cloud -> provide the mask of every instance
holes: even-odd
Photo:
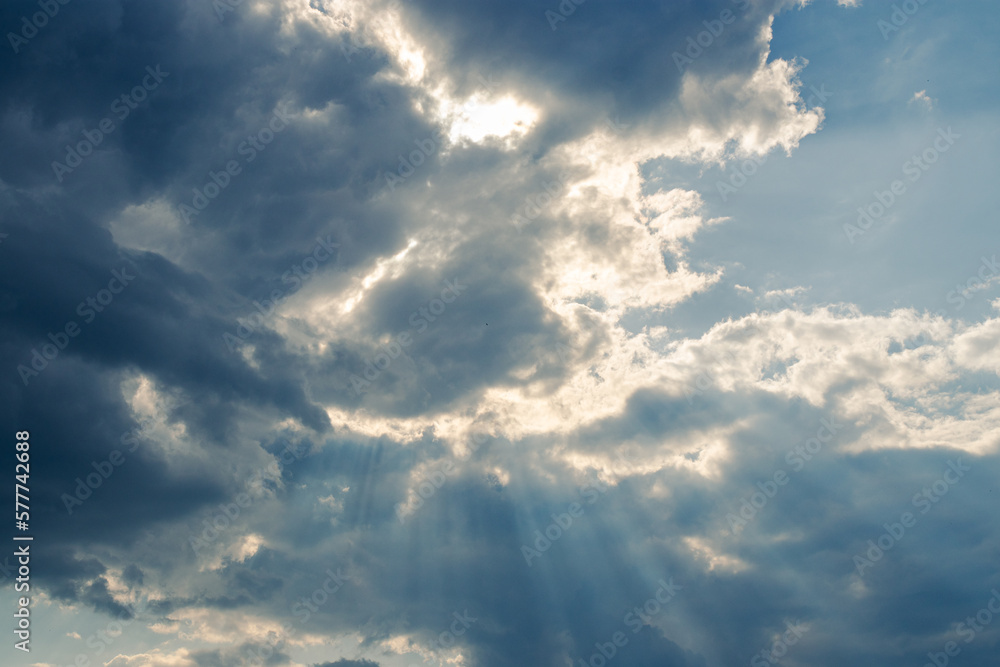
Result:
[[[598,3],[253,0],[213,4],[103,0],[86,7],[69,4],[16,57],[3,60],[0,177],[0,326],[7,432],[31,429],[35,525],[38,599],[66,639],[43,650],[52,665],[72,662],[90,628],[130,619],[105,660],[113,667],[200,667],[246,664],[252,654],[273,665],[314,664],[319,655],[355,655],[316,667],[389,665],[419,658],[433,664],[507,665],[576,663],[615,645],[622,662],[696,667],[750,662],[793,625],[809,629],[784,663],[822,665],[872,661],[895,667],[939,646],[949,622],[988,594],[997,538],[988,517],[1000,427],[996,312],[964,321],[953,310],[931,314],[899,297],[885,310],[858,305],[874,290],[897,295],[898,285],[850,282],[858,266],[887,262],[880,240],[846,259],[824,234],[838,237],[849,190],[832,181],[814,194],[804,173],[828,168],[814,140],[851,124],[870,101],[846,100],[835,120],[804,91],[815,80],[787,25],[836,9],[800,2]],[[858,574],[851,557],[861,552],[959,457],[972,468],[869,573]],[[699,177],[751,159],[782,195],[772,199],[748,186],[728,209],[704,194]],[[820,208],[785,228],[748,215],[761,205],[774,220],[802,196]],[[18,0],[0,9],[0,24],[15,26],[39,5]],[[149,67],[169,72],[140,102],[133,98]],[[669,605],[651,604],[666,579],[683,586]],[[60,179],[51,166],[74,152],[89,154]],[[136,275],[105,304],[113,271]],[[764,245],[772,249],[759,272],[746,269]],[[826,261],[837,268],[819,276],[801,265]],[[983,275],[966,300],[996,284]],[[91,139],[106,116],[115,128]],[[937,108],[923,90],[910,100]]]
[[[922,90],[915,93],[908,103],[908,104],[919,103],[923,103],[928,110],[932,110],[936,101],[928,96],[926,90]]]

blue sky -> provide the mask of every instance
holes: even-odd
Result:
[[[15,2],[0,7],[5,42],[0,59],[0,347],[5,433],[30,432],[31,652],[3,643],[4,663],[40,667],[363,667],[653,664],[678,666],[994,665],[1000,636],[1000,535],[994,515],[1000,429],[1000,273],[995,215],[998,13],[991,3],[761,0],[513,2],[509,0],[287,0]],[[0,556],[3,609],[20,607],[9,564]]]

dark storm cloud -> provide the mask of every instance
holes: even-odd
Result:
[[[522,263],[511,250],[500,249],[488,258],[474,258],[475,246],[471,244],[458,250],[460,255],[468,251],[468,258],[435,271],[436,275],[415,275],[405,284],[391,284],[372,293],[364,310],[360,314],[370,337],[349,354],[345,348],[329,355],[330,361],[318,367],[311,376],[319,398],[347,405],[364,405],[387,414],[410,416],[443,408],[457,400],[472,400],[483,390],[491,386],[521,383],[509,376],[513,370],[530,366],[535,356],[566,341],[566,335],[533,293],[513,274],[501,282],[488,280],[483,268],[512,268]],[[389,367],[365,374],[369,363],[376,363],[378,355],[397,354]],[[530,380],[555,372],[553,368],[541,368]],[[395,346],[378,342],[387,336],[396,341]],[[442,306],[441,295],[444,290],[451,303]]]
[[[493,439],[463,460],[432,427],[417,437],[371,437],[331,423],[323,405],[373,417],[433,417],[449,411],[471,415],[487,390],[541,385],[543,398],[598,354],[611,335],[595,323],[579,349],[560,354],[575,339],[536,289],[551,245],[568,229],[612,258],[627,256],[629,244],[608,234],[605,210],[585,211],[571,220],[547,215],[520,232],[509,221],[525,200],[560,172],[541,158],[613,117],[637,125],[657,123],[677,100],[680,77],[672,54],[729,8],[738,18],[688,67],[702,76],[748,76],[765,46],[758,37],[775,3],[584,2],[555,25],[546,16],[559,2],[417,0],[406,4],[407,25],[426,45],[430,69],[445,87],[471,94],[487,75],[541,108],[544,118],[517,149],[441,142],[403,185],[386,189],[402,155],[441,129],[415,109],[433,103],[427,90],[392,79],[394,60],[371,43],[345,57],[343,46],[364,35],[335,35],[245,2],[219,22],[208,2],[69,2],[20,52],[0,57],[0,284],[1,426],[32,431],[34,520],[42,551],[36,577],[53,599],[116,616],[132,613],[113,594],[114,574],[133,591],[154,591],[156,614],[247,612],[290,623],[333,569],[347,580],[304,624],[330,637],[356,632],[371,655],[404,633],[427,649],[465,612],[476,619],[456,640],[474,664],[504,667],[586,660],[619,630],[630,640],[617,657],[621,664],[745,664],[792,620],[810,624],[809,637],[793,654],[800,664],[878,663],[895,667],[939,646],[926,637],[979,608],[998,581],[990,568],[999,545],[989,523],[996,464],[984,457],[857,585],[853,560],[958,453],[945,450],[855,454],[863,425],[845,424],[836,437],[735,535],[726,518],[779,469],[789,470],[785,452],[813,435],[830,410],[766,392],[707,391],[688,400],[681,387],[646,387],[626,396],[622,412],[564,431]],[[369,272],[374,262],[436,232],[455,235],[447,256],[428,256],[371,288],[321,354],[269,320],[235,353],[222,338],[307,257],[319,237],[341,245],[302,291],[317,300]],[[106,477],[104,463],[138,425],[121,387],[140,373],[179,402],[160,417],[181,428],[193,453],[176,453],[145,432]],[[279,475],[203,554],[192,553],[189,539],[242,490],[233,474],[272,465]],[[71,319],[83,330],[25,386],[16,370]],[[414,342],[358,396],[350,379],[403,331]],[[108,116],[115,122],[95,152],[59,180],[51,167]],[[683,586],[669,607],[633,632],[627,614],[653,597],[662,578]],[[522,552],[575,501],[586,510],[530,565]],[[447,462],[456,467],[404,524],[396,511],[416,485]],[[76,309],[124,269],[137,276],[89,323]],[[202,667],[233,664],[266,646],[258,636],[238,646],[191,652]],[[572,461],[621,451],[644,471],[600,481],[601,471]],[[143,85],[149,66],[166,73],[125,118],[116,117],[115,100]],[[441,295],[447,280],[463,287],[434,320],[419,312]],[[0,7],[0,26],[15,25],[38,4],[18,1]],[[185,225],[181,214],[212,182],[220,192]],[[309,311],[285,304],[291,325],[312,334]],[[713,429],[732,429],[722,444],[688,441]],[[714,444],[725,449],[709,471],[694,468]],[[279,641],[267,663],[287,664],[292,649]],[[247,555],[233,550],[250,534],[264,541]],[[380,663],[346,658],[319,666],[370,667]],[[294,444],[294,461],[282,460],[282,429]],[[82,485],[84,497],[68,513],[63,498]],[[267,129],[273,138],[264,149],[246,148]],[[992,646],[985,637],[968,653],[985,657]],[[705,122],[722,124],[728,109],[712,109]]]
[[[238,394],[257,405],[299,414],[304,421],[323,431],[328,425],[325,415],[310,405],[280,359],[262,367],[258,377],[220,342],[231,322],[216,315],[215,292],[203,278],[186,273],[155,255],[118,252],[105,232],[81,216],[57,216],[23,198],[5,219],[9,237],[3,245],[4,259],[0,271],[4,307],[2,365],[6,372],[4,421],[11,430],[30,429],[35,444],[31,461],[46,474],[32,478],[34,527],[56,550],[62,545],[128,544],[149,527],[185,516],[202,505],[227,499],[226,485],[191,465],[171,474],[163,474],[164,460],[144,443],[130,452],[121,439],[137,427],[122,399],[119,383],[135,369],[195,398],[197,404],[184,406],[178,411],[192,433],[204,436],[207,447],[230,447],[232,421],[240,415]],[[102,611],[117,613],[106,591],[87,570],[72,579],[66,567],[40,569],[39,579],[64,592],[62,599],[78,599]],[[127,282],[109,304],[90,307],[85,301],[106,292],[114,271]],[[62,332],[70,321],[78,327],[73,338]],[[33,353],[54,352],[59,345],[58,356],[45,360]],[[108,461],[116,450],[125,462],[113,465]]]
[[[98,578],[85,588],[81,596],[81,601],[93,606],[96,611],[120,618],[126,619],[131,618],[131,613],[126,607],[115,601],[111,596],[109,592],[106,579]]]
[[[142,570],[134,564],[129,564],[123,571],[122,578],[125,583],[130,586],[140,586],[143,584],[144,576]]]
[[[357,56],[347,63],[337,44],[303,26],[292,54],[280,52],[279,17],[243,12],[224,25],[202,6],[164,3],[106,2],[65,6],[64,26],[83,14],[96,23],[83,33],[64,30],[62,49],[55,54],[3,60],[13,76],[4,78],[6,130],[3,142],[14,142],[0,170],[0,179],[19,188],[57,185],[51,162],[65,162],[67,144],[74,147],[107,116],[115,126],[94,152],[62,180],[62,190],[51,205],[85,210],[102,219],[126,203],[140,203],[149,196],[163,197],[174,211],[191,201],[231,159],[243,168],[204,211],[193,217],[195,227],[225,234],[195,247],[199,269],[213,279],[239,288],[286,268],[294,252],[323,232],[351,242],[348,262],[386,249],[394,236],[394,221],[374,218],[360,206],[411,138],[431,133],[429,128],[406,110],[407,92],[396,85],[372,82],[372,76],[385,66],[384,58]],[[142,83],[147,66],[161,66],[167,77],[122,120],[113,101]],[[247,139],[266,129],[282,108],[293,118],[259,151]],[[324,120],[304,121],[296,114],[333,105],[335,111]],[[31,7],[31,3],[13,3],[12,12]],[[96,21],[102,11],[118,20]]]
[[[54,184],[49,161],[62,158],[65,143],[83,139],[82,130],[95,128],[117,93],[130,91],[145,70],[125,71],[128,64],[165,62],[169,77],[102,142],[101,149],[66,178],[64,194],[50,199],[45,208],[57,218],[46,225],[37,209],[20,219],[36,231],[16,230],[6,250],[33,269],[25,280],[24,267],[8,262],[4,269],[17,272],[17,289],[32,288],[42,293],[12,296],[33,307],[20,309],[18,315],[37,319],[29,335],[38,336],[70,319],[77,295],[65,287],[80,285],[52,267],[64,265],[79,269],[80,259],[89,255],[92,273],[117,267],[119,260],[106,235],[79,218],[82,209],[101,219],[122,205],[171,184],[182,184],[194,169],[199,187],[209,171],[225,162],[223,151],[213,148],[248,127],[256,130],[270,115],[275,101],[265,92],[260,100],[242,94],[267,67],[274,50],[249,49],[261,62],[237,58],[223,47],[214,52],[204,30],[235,40],[241,32],[222,29],[217,22],[192,22],[176,3],[107,3],[88,7],[69,5],[58,18],[68,27],[79,13],[87,29],[78,35],[54,21],[46,35],[66,39],[63,48],[4,62],[17,75],[5,79],[7,117],[21,123],[4,133],[4,140],[28,137],[46,142],[22,154],[8,152],[0,167],[0,178],[18,187],[48,187]],[[215,315],[229,297],[218,294],[206,278],[185,273],[155,257],[146,257],[141,279],[73,347],[67,354],[93,353],[142,367],[169,383],[181,385],[235,372],[217,388],[223,400],[255,383],[239,359],[225,353],[218,342],[229,323]],[[285,269],[303,240],[331,230],[327,220],[305,222],[313,227],[283,248],[251,231],[250,216],[243,216],[241,230],[230,243],[212,246],[200,271],[214,282],[247,289],[247,298],[259,297],[262,282]],[[286,402],[301,389],[276,377],[258,387],[256,400]],[[227,406],[216,402],[212,419],[189,415],[224,439]],[[302,212],[286,205],[273,218],[287,231],[304,219]],[[274,23],[244,26],[248,39],[273,39]],[[235,180],[232,187],[261,191],[265,172]],[[309,406],[301,416],[312,426],[322,429],[328,420]],[[203,217],[226,213],[225,203],[219,200]],[[7,8],[16,15],[30,7],[30,3],[14,3]],[[215,390],[209,390],[198,404],[210,409]],[[263,268],[259,273],[239,270],[239,262]],[[291,370],[279,355],[270,368]],[[204,311],[204,326],[199,326],[193,308]],[[171,359],[169,348],[175,346],[185,359]],[[99,335],[105,350],[89,349]],[[267,206],[257,201],[250,208],[266,212]],[[31,156],[40,160],[35,167],[23,160]],[[23,201],[19,206],[26,214],[33,206]],[[273,264],[260,260],[265,251]],[[294,144],[295,136],[280,138]],[[237,112],[250,118],[233,119]]]
[[[355,500],[348,500],[335,533],[353,534],[358,521],[373,527],[346,549],[330,544],[311,556],[306,551],[296,564],[273,562],[274,571],[306,573],[345,562],[345,571],[362,576],[335,593],[336,604],[319,608],[317,626],[347,628],[374,614],[365,625],[366,643],[388,638],[398,631],[414,632],[418,644],[427,646],[450,627],[453,612],[467,611],[476,621],[458,642],[484,664],[511,665],[542,659],[552,661],[569,651],[589,656],[594,642],[621,628],[626,611],[650,598],[657,588],[637,574],[618,515],[630,513],[636,499],[622,488],[610,490],[566,536],[533,568],[527,565],[518,545],[534,540],[533,530],[551,523],[550,513],[566,511],[566,503],[580,496],[570,476],[562,472],[560,485],[546,484],[529,469],[512,470],[518,483],[499,493],[485,482],[480,464],[471,461],[398,531],[384,530],[397,523],[392,512],[357,514],[350,507],[358,501],[383,503],[393,498],[392,488],[352,488],[366,477],[363,470],[329,479],[328,465],[345,472],[351,466],[310,463],[311,477],[299,477],[302,499],[316,495],[316,484],[351,485]],[[637,659],[655,656],[677,666],[702,664],[648,627],[629,655]],[[575,557],[593,540],[622,546],[592,565]],[[660,555],[652,579],[685,573],[680,560]],[[296,599],[313,591],[317,583],[307,577],[290,586],[290,598]],[[541,591],[581,591],[567,599]],[[490,459],[512,463],[504,454],[494,454]],[[383,573],[375,580],[363,573],[374,570]],[[301,546],[314,550],[313,537],[307,539]],[[381,474],[382,484],[393,484],[393,478]],[[602,604],[587,606],[585,599],[602,600]],[[571,636],[571,645],[552,638]],[[481,568],[487,553],[490,564],[488,571]]]
[[[21,75],[11,80],[9,114],[27,114],[46,146],[36,146],[32,153],[61,157],[65,146],[107,113],[103,102],[132,89],[138,75],[125,71],[125,63],[161,63],[168,76],[108,137],[100,152],[65,178],[68,199],[55,199],[57,207],[85,205],[101,218],[122,204],[158,193],[174,209],[195,199],[231,159],[240,163],[240,173],[230,177],[221,194],[193,218],[192,233],[204,239],[189,247],[186,263],[217,285],[237,293],[217,295],[215,303],[244,298],[244,306],[230,310],[234,317],[245,314],[250,302],[286,285],[278,281],[317,235],[329,235],[342,245],[336,269],[346,271],[400,243],[401,225],[416,226],[404,209],[362,206],[414,139],[431,135],[434,129],[406,110],[415,93],[398,85],[374,81],[373,76],[388,67],[386,56],[367,48],[345,59],[341,46],[303,23],[295,29],[296,48],[289,53],[277,32],[279,17],[242,8],[221,24],[202,8],[107,2],[105,13],[116,20],[95,21],[92,35],[59,34],[67,42],[55,60],[18,62]],[[399,415],[450,401],[495,382],[509,382],[510,370],[531,365],[530,350],[551,349],[565,342],[514,276],[512,263],[528,267],[510,241],[496,248],[496,256],[481,256],[479,238],[470,238],[465,266],[454,264],[450,275],[479,279],[478,293],[454,309],[448,329],[417,341],[412,352],[424,377],[438,379],[433,385],[398,377],[404,364],[396,364],[367,402]],[[636,88],[618,75],[645,76],[641,67],[604,64],[586,33],[590,27],[629,24],[651,7],[582,7],[572,18],[573,29],[552,32],[538,8],[504,6],[504,39],[489,34],[477,52],[506,63],[516,53],[545,61],[545,82],[582,93],[582,86],[606,85],[613,95]],[[492,3],[473,15],[465,7],[443,3],[420,7],[429,26],[450,26],[455,59],[465,58],[471,38],[501,7]],[[257,334],[254,359],[272,373],[295,375],[308,364],[281,352],[282,341],[264,333]],[[670,40],[659,29],[679,30],[699,24],[678,22],[674,10],[656,8],[661,24],[648,25],[628,42],[660,46],[650,59],[668,57]],[[279,106],[293,118],[251,162],[242,153],[248,137],[267,127]],[[185,410],[216,438],[225,438],[225,417],[213,427],[195,405],[214,415],[232,415],[232,409],[209,394]],[[345,364],[337,362],[340,390],[324,391],[325,371],[312,378],[318,397],[356,405],[357,394],[346,389]],[[160,352],[156,355],[173,374],[219,376],[218,364],[189,355],[188,370]],[[0,175],[21,186],[51,184],[50,167],[39,164]],[[174,310],[176,317],[157,324],[155,331],[171,335],[174,322],[184,321],[185,352],[207,348],[212,336],[192,345],[191,314]],[[405,330],[400,298],[383,300],[374,294],[375,318],[395,318],[395,331]],[[274,394],[255,398],[289,405],[307,400],[280,378],[271,378]],[[376,348],[351,350],[333,352],[354,372]],[[512,358],[482,354],[500,339],[513,341]],[[297,412],[309,425],[319,429],[326,419],[305,406]],[[502,271],[510,279],[483,290],[482,277]],[[300,112],[334,105],[323,120],[305,119]],[[44,75],[48,90],[60,90],[61,105],[35,88]],[[132,324],[129,340],[147,339],[151,328]],[[436,153],[421,168],[422,178],[435,174]],[[548,362],[535,378],[562,374]],[[246,386],[245,369],[225,385]],[[407,288],[410,303],[419,303],[414,279]],[[460,154],[451,175],[469,170]],[[240,361],[217,360],[234,371]],[[471,366],[493,358],[492,369]],[[671,94],[669,86],[656,88],[658,96]],[[606,54],[620,51],[615,44],[605,44]],[[384,332],[376,319],[372,337]]]
[[[129,256],[116,250],[106,232],[81,219],[53,217],[24,201],[21,213],[13,216],[12,234],[6,246],[9,258],[0,269],[8,303],[13,304],[5,324],[10,328],[8,361],[15,377],[22,378],[17,366],[32,368],[33,349],[50,342],[47,335],[60,333],[68,322],[75,322],[81,331],[67,343],[64,352],[51,362],[53,368],[75,355],[111,369],[140,368],[170,385],[184,387],[193,392],[232,398],[243,393],[253,402],[268,403],[298,412],[302,419],[320,430],[328,423],[324,414],[310,404],[279,362],[257,376],[222,345],[222,333],[230,324],[215,314],[213,290],[203,278],[186,274],[156,255]],[[98,299],[116,273],[125,276],[126,286],[117,282],[109,289],[121,292],[103,306],[86,300]],[[26,375],[28,391],[44,382],[53,369],[46,367],[37,376]]]
[[[561,3],[575,12],[560,11],[560,2],[508,2],[493,0],[472,4],[454,0],[416,0],[410,4],[421,31],[444,39],[445,45],[438,53],[446,70],[465,72],[468,91],[478,86],[478,75],[489,74],[504,82],[505,77],[516,78],[519,88],[531,90],[535,99],[543,99],[546,92],[552,92],[554,117],[540,133],[553,142],[565,140],[593,124],[603,124],[607,117],[616,116],[624,123],[641,122],[662,111],[662,107],[676,97],[681,76],[672,54],[688,48],[687,38],[707,29],[701,21],[716,21],[726,9],[736,18],[689,68],[702,74],[722,70],[747,73],[754,65],[760,45],[757,39],[760,22],[774,2],[754,3],[726,0],[681,4],[660,0],[621,3],[605,2]],[[545,12],[553,12],[566,19],[550,21]]]
[[[669,628],[694,622],[713,642],[712,656],[687,656],[655,629],[643,628],[622,651],[622,658],[689,665],[746,662],[755,651],[771,647],[771,631],[785,631],[785,622],[806,624],[812,642],[798,647],[797,659],[808,662],[832,651],[848,660],[878,654],[889,664],[903,664],[883,649],[880,638],[940,622],[940,616],[957,615],[968,596],[956,596],[948,614],[927,615],[907,605],[905,590],[915,595],[932,581],[907,581],[896,567],[875,568],[867,586],[876,588],[863,600],[846,594],[854,570],[849,550],[860,548],[911,505],[911,495],[934,480],[953,453],[922,456],[901,453],[876,466],[843,453],[859,435],[850,425],[838,425],[837,437],[799,473],[784,458],[794,446],[813,436],[826,413],[793,405],[768,408],[778,416],[739,434],[722,480],[708,485],[703,478],[678,471],[641,475],[611,486],[530,568],[519,551],[574,500],[581,501],[580,480],[550,463],[543,468],[559,481],[546,483],[532,472],[531,458],[495,447],[487,458],[466,463],[407,523],[402,534],[373,533],[346,551],[324,549],[325,561],[283,570],[304,572],[364,554],[365,567],[382,572],[379,581],[362,582],[363,592],[347,587],[338,593],[341,605],[320,610],[320,616],[335,615],[346,629],[355,609],[361,618],[375,611],[378,599],[401,611],[399,616],[379,614],[366,632],[372,641],[408,627],[427,643],[446,628],[447,610],[469,608],[478,621],[460,642],[483,664],[506,665],[542,656],[587,655],[620,628],[626,612],[651,597],[650,583],[658,576],[672,576],[684,586]],[[757,490],[756,482],[770,479],[777,468],[793,477],[739,535],[730,534],[725,514],[739,511],[739,500]],[[981,512],[974,505],[988,500],[984,479],[959,488],[931,514],[934,522],[966,524]],[[703,536],[751,567],[738,572],[704,572],[677,538]],[[933,562],[949,549],[938,542],[935,529],[916,533],[887,557]],[[503,462],[516,481],[498,493],[485,483],[482,471],[490,461]],[[970,557],[969,565],[984,576],[962,578],[967,594],[974,597],[972,579],[992,586],[981,561]],[[671,488],[670,510],[650,498],[651,486],[664,481]],[[391,489],[357,489],[360,498],[391,500]],[[859,646],[849,650],[838,643],[843,633],[862,634]],[[388,527],[393,519],[385,509],[366,518]],[[334,480],[337,485],[362,481],[363,470]],[[350,532],[359,515],[348,510],[341,530]],[[317,481],[326,479],[325,466],[309,465]],[[803,532],[796,540],[773,540],[790,530]],[[970,545],[987,538],[988,531],[973,530]],[[878,492],[891,470],[893,492]],[[304,498],[317,494],[306,489],[316,483],[302,476]],[[651,546],[643,535],[674,539]],[[480,565],[486,553],[490,554],[488,574]],[[571,644],[551,642],[557,636],[571,637]],[[508,638],[517,636],[520,649],[511,649]],[[412,615],[405,612],[416,598],[420,600]],[[295,587],[307,594],[313,581]],[[746,406],[750,414],[759,413],[759,406]],[[352,468],[336,463],[331,470]]]

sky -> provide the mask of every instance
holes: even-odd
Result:
[[[672,667],[995,666],[1000,640],[1000,522],[995,521],[1000,465],[1000,246],[995,209],[1000,11],[988,0],[629,0],[8,0],[0,12],[0,423],[8,443],[3,498],[16,509],[0,559],[3,664],[43,667],[466,667],[660,665]]]

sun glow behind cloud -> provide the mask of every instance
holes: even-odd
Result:
[[[539,111],[529,105],[518,101],[513,96],[506,96],[494,101],[487,101],[476,95],[465,102],[454,106],[442,115],[451,122],[449,136],[453,142],[465,140],[473,142],[480,142],[491,136],[506,140],[506,145],[511,146],[514,140],[528,132],[538,120]]]

